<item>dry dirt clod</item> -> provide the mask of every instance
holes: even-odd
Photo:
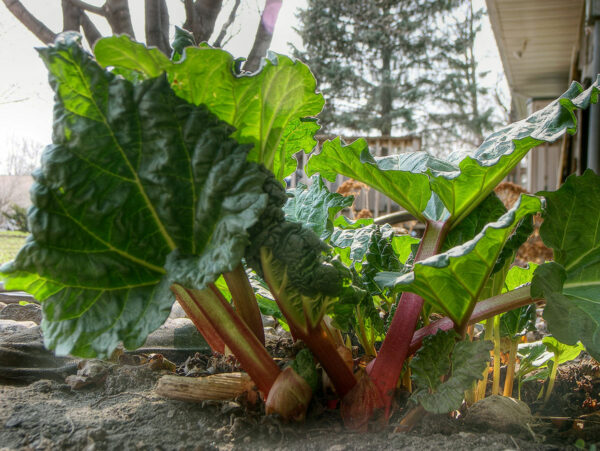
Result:
[[[98,360],[83,360],[78,365],[78,370],[76,375],[68,376],[65,381],[68,384],[75,390],[77,390],[87,386],[101,384],[106,380],[109,370],[113,365],[104,361]]]

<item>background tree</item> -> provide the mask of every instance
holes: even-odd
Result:
[[[24,138],[13,137],[3,144],[12,149],[4,159],[0,167],[0,213],[5,213],[13,210],[13,214],[18,215],[11,219],[22,218],[22,206],[15,205],[17,201],[28,197],[27,194],[30,182],[23,182],[22,177],[14,177],[17,176],[28,176],[38,167],[43,145],[33,140]],[[0,214],[0,224],[6,223],[5,217]],[[20,221],[21,226],[24,221]]]
[[[472,2],[463,0],[461,5],[444,18],[444,26],[440,29],[441,37],[439,51],[432,57],[433,65],[433,78],[430,91],[434,94],[427,112],[427,129],[423,136],[427,138],[427,148],[459,148],[479,146],[487,135],[500,125],[508,121],[508,109],[503,103],[500,96],[498,86],[494,90],[482,83],[489,74],[479,70],[474,50],[476,37],[481,29],[481,21],[485,14],[484,8],[474,10]]]
[[[38,167],[42,151],[44,146],[40,143],[30,139],[13,137],[6,145],[11,149],[4,161],[4,167],[2,172],[8,175],[29,175]]]
[[[128,0],[106,0],[100,7],[82,0],[61,0],[60,4],[63,20],[63,31],[69,30],[82,32],[91,48],[102,35],[93,21],[100,17],[106,20],[113,34],[126,34],[136,39]],[[221,47],[227,41],[226,37],[228,30],[234,22],[241,0],[226,1],[224,5],[223,0],[182,0],[186,16],[182,27],[191,33],[197,43],[208,42],[217,47]],[[156,47],[170,57],[172,51],[169,38],[170,26],[169,12],[166,0],[144,0],[145,14],[145,41],[147,45]],[[282,0],[266,0],[250,54],[245,69],[254,70],[259,67],[260,58],[264,56],[270,45],[273,32]],[[53,43],[57,33],[43,23],[18,0],[2,0],[11,13],[44,43]],[[214,28],[220,14],[229,15],[218,32]]]
[[[382,135],[391,135],[394,126],[410,131],[415,128],[413,112],[415,103],[423,97],[427,84],[428,71],[431,67],[431,55],[439,52],[441,36],[436,31],[443,13],[448,11],[459,2],[451,0],[377,0],[369,2],[358,2],[354,0],[308,0],[306,8],[297,15],[301,21],[299,32],[303,40],[305,52],[295,51],[296,55],[308,64],[317,77],[326,100],[326,108],[320,118],[325,130],[350,129],[354,131],[370,132],[376,130]]]

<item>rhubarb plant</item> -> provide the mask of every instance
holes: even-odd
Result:
[[[577,195],[567,185],[562,194],[544,195],[549,206],[546,212],[546,224],[565,223],[561,201],[568,192],[571,196],[569,208],[578,208],[579,227],[585,230],[586,241],[570,237],[580,245],[570,257],[571,266],[561,267],[554,263],[540,267],[533,294],[529,285],[502,294],[503,279],[514,255],[515,244],[531,216],[544,210],[544,197],[522,196],[514,208],[487,224],[479,219],[481,204],[489,198],[494,188],[519,162],[531,149],[544,142],[554,141],[566,132],[575,133],[576,127],[575,110],[597,102],[600,78],[586,91],[577,82],[561,97],[525,120],[510,125],[490,135],[477,150],[469,152],[455,152],[446,159],[436,158],[421,151],[381,157],[371,156],[364,139],[346,145],[339,139],[325,142],[320,153],[311,157],[306,168],[309,175],[317,173],[331,181],[339,174],[358,180],[385,194],[425,224],[426,228],[411,271],[407,273],[380,273],[376,279],[380,285],[391,287],[402,293],[392,323],[374,363],[370,368],[370,377],[378,391],[381,403],[364,407],[365,418],[382,408],[389,415],[394,390],[410,348],[415,339],[423,336],[414,333],[425,302],[449,317],[426,330],[431,333],[436,328],[454,328],[462,337],[468,324],[476,318],[483,319],[532,302],[537,297],[545,297],[554,305],[549,311],[555,313],[562,300],[561,315],[569,314],[572,322],[561,330],[563,334],[580,335],[571,323],[588,324],[587,344],[596,346],[598,313],[593,310],[593,303],[584,303],[584,290],[597,292],[596,254],[599,236],[596,218],[600,211],[594,202],[589,216],[590,205],[577,205]],[[454,239],[451,247],[444,244],[460,229],[469,228],[473,237],[464,242]],[[585,174],[578,183],[599,186],[595,174]],[[573,289],[564,290],[565,272],[572,268]],[[556,242],[567,235],[566,230],[556,230]],[[580,298],[580,303],[570,303],[569,295]],[[569,258],[566,249],[556,261]],[[351,399],[366,399],[358,394]],[[373,385],[361,384],[371,390]],[[357,408],[349,410],[356,416]],[[580,198],[589,198],[587,193]]]
[[[482,374],[488,341],[462,342],[467,326],[545,298],[545,316],[552,334],[567,344],[583,343],[590,354],[600,356],[598,313],[600,232],[600,177],[590,172],[569,179],[557,192],[525,195],[507,212],[492,191],[532,148],[576,130],[575,110],[598,101],[600,79],[585,91],[576,82],[562,97],[525,120],[508,126],[489,136],[477,150],[438,159],[422,151],[374,158],[363,139],[346,145],[337,137],[309,159],[306,171],[332,181],[340,174],[361,181],[390,197],[427,226],[422,240],[395,236],[391,228],[363,220],[352,222],[338,215],[353,201],[328,191],[320,177],[286,194],[282,180],[296,168],[295,152],[312,150],[318,125],[315,118],[324,104],[313,76],[303,63],[273,53],[255,74],[240,73],[238,61],[225,51],[195,45],[179,33],[173,59],[122,36],[99,40],[92,56],[82,49],[79,36],[66,32],[53,45],[40,50],[56,95],[53,141],[44,151],[41,168],[35,173],[29,221],[32,234],[15,259],[0,269],[7,288],[29,291],[42,303],[45,344],[59,353],[107,357],[121,341],[128,349],[139,347],[151,331],[162,325],[176,297],[215,352],[230,349],[266,398],[266,411],[301,420],[316,384],[313,356],[326,372],[342,402],[342,416],[351,427],[364,428],[373,419],[389,418],[394,392],[407,357],[426,344],[412,366],[417,389],[413,399],[440,412],[456,408],[469,385]],[[296,339],[303,339],[310,351],[282,371],[266,350],[259,307],[278,315]],[[532,231],[531,217],[541,212],[545,219],[540,235],[555,251],[556,261],[539,266],[534,273],[510,269],[517,249]],[[357,337],[365,352],[376,358],[355,377],[351,356],[333,325]],[[443,363],[430,370],[427,355],[442,356]],[[446,316],[431,323],[429,313]],[[386,329],[382,316],[393,318]],[[453,329],[453,333],[426,336]]]
[[[13,261],[0,270],[8,288],[27,290],[43,303],[45,345],[61,354],[108,357],[121,341],[130,350],[142,345],[147,335],[165,321],[175,296],[215,351],[231,350],[264,394],[269,410],[293,418],[302,418],[313,390],[291,367],[282,372],[263,346],[263,332],[258,306],[241,259],[258,262],[260,272],[277,274],[267,281],[277,283],[277,298],[294,299],[281,307],[294,333],[322,332],[321,319],[325,308],[337,298],[347,270],[329,262],[321,240],[310,230],[284,220],[283,204],[287,198],[280,181],[251,155],[262,146],[273,151],[282,144],[263,135],[264,141],[243,138],[239,133],[257,131],[262,119],[285,127],[285,117],[256,118],[254,112],[239,113],[238,129],[220,119],[204,104],[195,105],[178,95],[164,72],[155,76],[122,77],[123,71],[106,71],[82,48],[79,35],[66,32],[51,46],[40,50],[56,95],[53,143],[45,149],[41,169],[36,171],[29,217],[32,235]],[[317,349],[314,353],[334,366],[331,378],[341,394],[353,387],[354,377],[345,364],[334,367],[342,359],[327,336],[312,333],[309,345]],[[308,265],[295,265],[299,250],[312,257]],[[223,279],[233,303],[228,302],[221,288]],[[287,271],[296,276],[284,287]],[[266,73],[257,85],[267,87]],[[269,242],[268,230],[279,238]],[[244,120],[253,126],[241,127]],[[297,309],[307,309],[305,317]]]

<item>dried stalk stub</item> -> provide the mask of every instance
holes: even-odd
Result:
[[[305,417],[308,406],[312,397],[312,390],[306,381],[289,366],[282,371],[278,377],[269,392],[266,402],[265,410],[267,414],[278,414],[285,420],[302,421]]]
[[[257,396],[254,383],[246,373],[238,372],[234,373],[223,373],[197,378],[171,375],[167,375],[160,378],[156,390],[157,394],[168,398],[186,401],[193,401],[200,402],[210,400],[222,401],[233,400],[242,395],[246,395],[250,401],[255,400]]]

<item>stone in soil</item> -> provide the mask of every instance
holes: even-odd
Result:
[[[535,421],[527,404],[519,400],[498,395],[492,395],[481,400],[470,407],[465,418],[465,424],[482,429],[508,433],[517,432],[527,432],[527,424],[531,424]]]
[[[8,305],[0,311],[0,319],[19,321],[30,321],[40,325],[42,317],[40,305],[31,303],[23,305],[17,304],[10,304]]]
[[[38,327],[37,324],[31,321],[17,321],[10,319],[0,319],[0,338],[2,337],[9,336],[19,331]]]
[[[0,320],[0,382],[5,381],[23,383],[30,383],[40,379],[48,379],[63,381],[67,375],[75,373],[78,361],[69,357],[58,357],[44,347],[40,327],[29,321]]]

